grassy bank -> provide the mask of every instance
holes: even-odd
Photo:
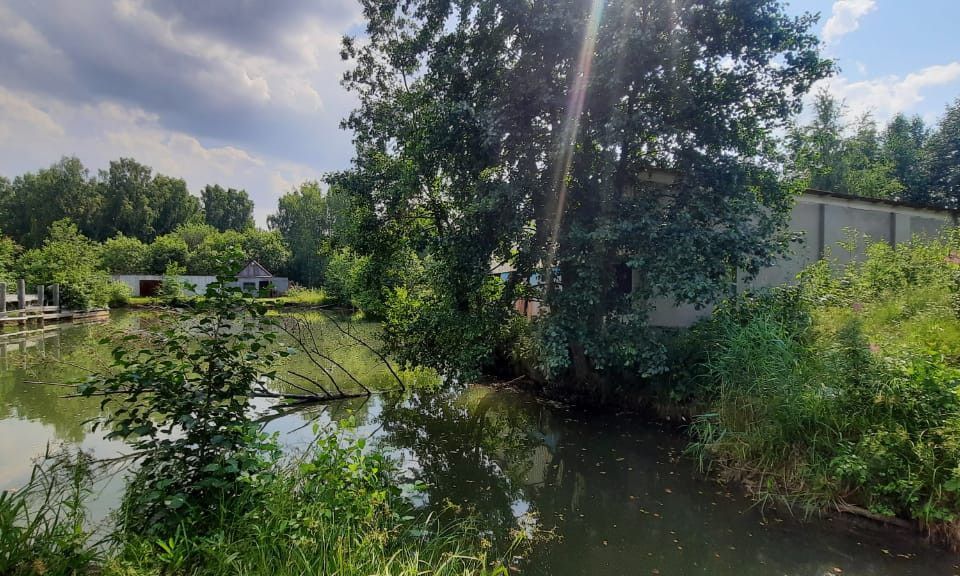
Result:
[[[760,498],[777,498],[813,510],[831,508],[862,510],[878,517],[908,519],[954,547],[960,546],[960,311],[957,306],[960,277],[955,255],[960,239],[956,232],[952,237],[891,247],[881,243],[869,245],[862,263],[841,264],[825,260],[805,270],[799,288],[785,288],[724,303],[712,319],[692,329],[686,347],[696,351],[689,370],[689,394],[701,413],[692,427],[692,452],[724,476],[745,481]]]
[[[259,302],[271,308],[310,308],[335,304],[334,300],[322,289],[293,288],[285,296],[258,298]],[[170,303],[161,297],[138,296],[140,297],[129,297],[123,305],[135,308],[155,307]]]
[[[85,526],[85,506],[93,463],[83,454],[58,454],[39,464],[30,483],[18,492],[0,494],[0,575],[68,574],[143,575],[178,574],[225,574],[458,575],[506,575],[504,566],[487,560],[486,540],[471,524],[449,518],[441,519],[421,515],[401,496],[391,465],[378,453],[365,448],[364,444],[333,435],[324,436],[309,453],[295,460],[276,461],[271,468],[239,484],[228,501],[222,502],[212,520],[202,527],[192,524],[188,516],[173,534],[153,535],[117,528],[106,542],[98,542]],[[128,508],[119,514],[138,512]]]

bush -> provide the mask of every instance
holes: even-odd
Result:
[[[184,283],[182,277],[185,273],[185,267],[174,262],[169,262],[162,277],[158,294],[163,300],[172,301],[178,299],[183,296],[184,290]]]
[[[17,260],[16,275],[25,279],[29,286],[60,284],[60,303],[63,308],[75,310],[86,310],[105,306],[108,301],[109,277],[102,267],[100,249],[99,245],[80,234],[76,226],[66,219],[53,223],[48,237],[41,248],[27,251]]]
[[[119,281],[115,281],[110,283],[107,290],[108,298],[107,304],[111,308],[119,308],[128,306],[132,295],[132,291],[128,285]]]

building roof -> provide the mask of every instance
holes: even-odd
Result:
[[[926,205],[914,202],[910,202],[881,198],[870,197],[846,194],[808,188],[803,192],[806,194],[823,197],[831,197],[845,200],[858,201],[895,207],[902,207],[935,212],[945,214],[950,214],[956,217],[959,211],[946,208]]]
[[[237,275],[238,278],[271,278],[274,276],[269,271],[255,260],[251,260]]]

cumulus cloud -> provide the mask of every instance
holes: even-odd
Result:
[[[835,42],[845,35],[858,29],[860,24],[860,19],[877,8],[875,0],[836,0],[832,7],[832,14],[823,27],[822,38],[828,43]]]
[[[349,135],[338,131],[338,124],[356,102],[338,83],[346,65],[339,58],[340,35],[360,23],[359,4],[351,0],[246,0],[242,2],[223,0],[91,0],[81,3],[70,0],[52,0],[40,4],[31,0],[4,0],[0,8],[0,86],[21,93],[56,99],[68,106],[96,105],[105,101],[153,115],[158,128],[191,135],[208,146],[233,145],[259,155],[280,158],[326,170],[346,166],[351,152]]]
[[[122,157],[133,157],[162,173],[184,178],[194,194],[208,182],[247,189],[255,203],[255,218],[263,226],[268,214],[274,211],[280,195],[304,180],[318,178],[321,172],[314,167],[257,153],[232,145],[206,145],[193,135],[165,128],[157,114],[111,102],[75,104],[52,98],[13,92],[0,87],[0,173],[12,176],[24,171],[23,167],[33,170],[53,163],[62,155],[77,155],[91,171],[106,167],[109,161]]]
[[[822,87],[839,99],[844,100],[850,112],[857,115],[869,112],[879,121],[887,120],[898,112],[911,112],[925,100],[924,92],[928,89],[960,82],[960,61],[955,61],[947,64],[930,66],[904,76],[891,75],[862,81],[852,81],[844,77],[837,77],[822,81],[811,93],[815,93]]]

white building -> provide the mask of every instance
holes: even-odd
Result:
[[[253,293],[264,291],[271,296],[280,296],[286,293],[289,287],[289,278],[275,276],[259,263],[252,259],[237,275],[236,280],[232,285],[241,287],[246,291]],[[164,275],[148,274],[123,274],[111,276],[113,280],[125,283],[131,290],[132,296],[156,296],[159,292]],[[186,287],[184,292],[188,295],[204,294],[208,285],[216,281],[216,277],[211,275],[185,275],[178,277]]]

